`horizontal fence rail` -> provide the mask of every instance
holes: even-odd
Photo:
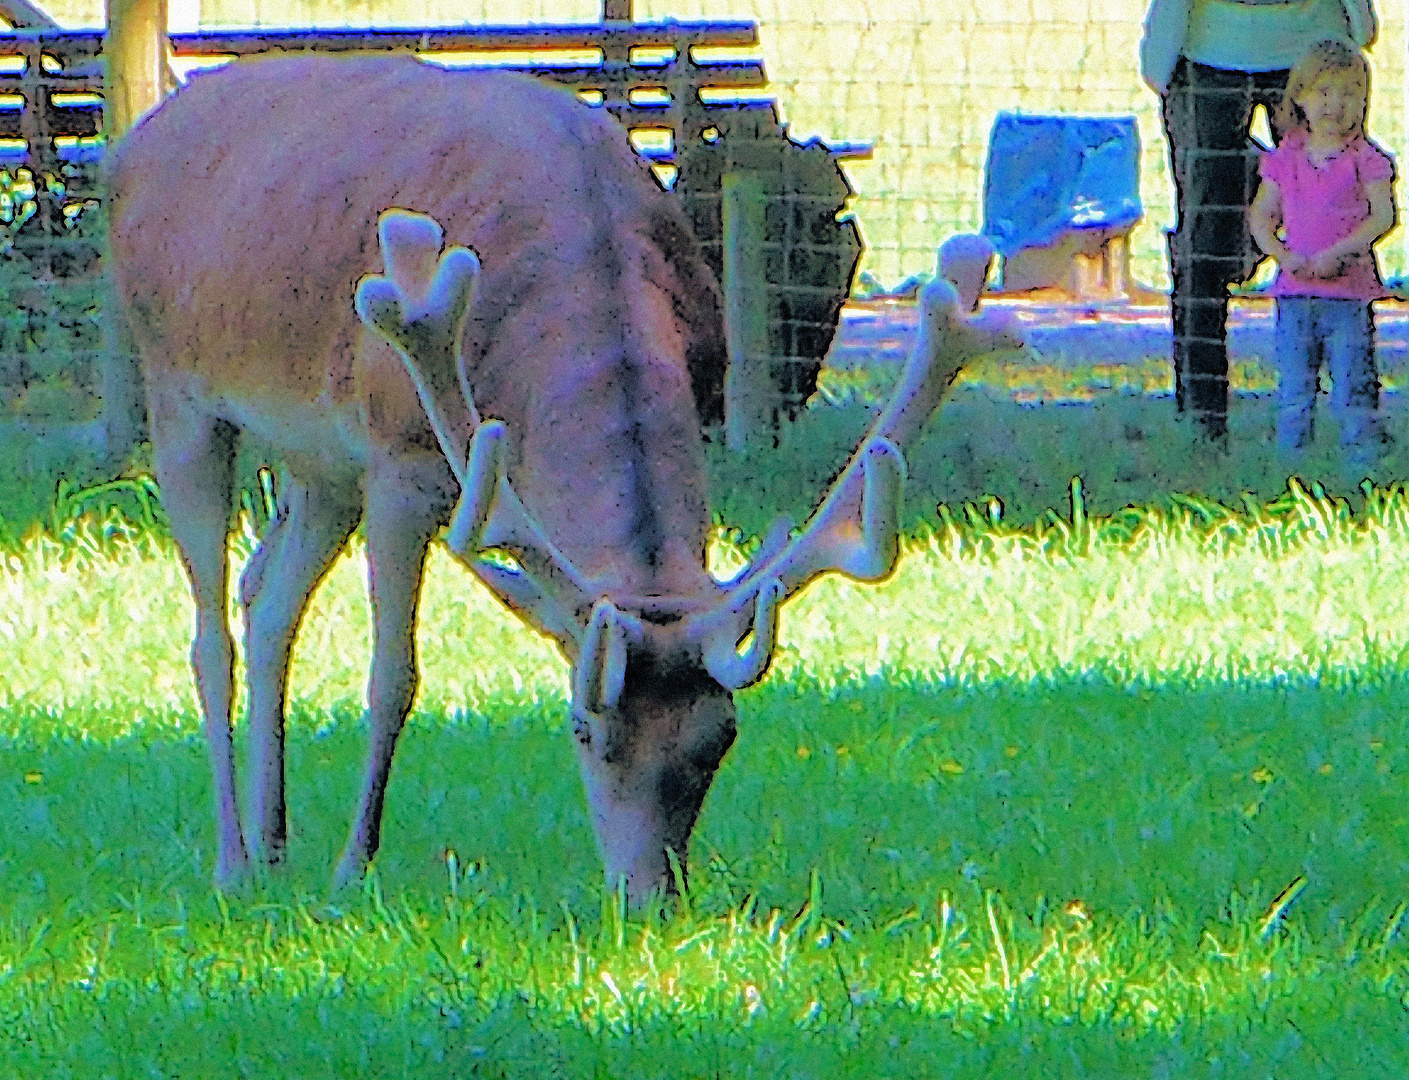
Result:
[[[530,72],[571,87],[589,104],[606,108],[633,129],[671,133],[670,140],[635,139],[638,151],[658,164],[670,164],[675,146],[698,137],[712,125],[711,111],[742,106],[774,111],[773,103],[762,94],[768,82],[759,58],[701,55],[697,50],[743,51],[758,46],[755,24],[666,22],[535,28],[507,27],[175,33],[167,37],[177,59],[215,59],[281,52],[406,52],[452,66],[481,66]],[[73,143],[101,135],[103,79],[97,62],[102,53],[103,33],[92,30],[30,29],[0,35],[0,139],[24,141],[24,147],[10,146],[4,158],[37,170],[51,169],[60,161],[84,156]]]
[[[840,158],[868,156],[868,145],[793,142],[779,121],[761,59],[746,54],[758,46],[757,26],[749,22],[614,22],[571,26],[229,31],[169,34],[170,53],[178,60],[216,62],[186,64],[190,77],[224,59],[271,53],[408,53],[434,64],[527,72],[569,87],[589,106],[603,108],[621,121],[636,153],[646,161],[663,188],[674,191],[726,293],[757,290],[767,299],[764,335],[748,349],[753,362],[764,365],[779,393],[777,414],[795,414],[813,391],[861,253],[856,222],[838,217],[853,193],[837,164]],[[25,167],[36,180],[39,219],[21,244],[45,279],[97,271],[96,242],[69,235],[78,210],[96,204],[103,139],[103,32],[42,28],[0,33],[0,165],[14,173]],[[725,279],[723,181],[739,171],[762,177],[768,205],[748,281]],[[96,367],[81,347],[64,368],[70,382],[93,390]],[[0,356],[0,389],[38,369],[25,357]]]

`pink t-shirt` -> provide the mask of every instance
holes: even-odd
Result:
[[[1394,179],[1394,159],[1370,139],[1357,135],[1318,167],[1308,156],[1302,132],[1290,132],[1275,149],[1261,155],[1260,176],[1277,184],[1280,193],[1287,248],[1309,258],[1350,234],[1370,216],[1366,185]],[[1352,259],[1342,274],[1334,278],[1317,278],[1304,270],[1294,275],[1280,268],[1269,293],[1274,296],[1312,296],[1370,300],[1389,295],[1383,285],[1373,251]]]

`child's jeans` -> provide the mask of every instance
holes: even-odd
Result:
[[[1373,350],[1373,323],[1370,305],[1364,300],[1289,296],[1276,299],[1275,356],[1281,379],[1277,395],[1276,433],[1280,449],[1291,452],[1309,445],[1313,431],[1313,408],[1317,393],[1317,370],[1323,358],[1326,363],[1332,383],[1329,403],[1331,415],[1339,421],[1342,445],[1354,466],[1372,467],[1383,439],[1379,414],[1379,386]]]

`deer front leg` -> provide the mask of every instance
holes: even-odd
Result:
[[[298,627],[311,597],[345,543],[361,513],[361,493],[355,483],[322,476],[310,484],[289,473],[279,494],[278,517],[241,578],[241,596],[246,616],[246,656],[248,687],[251,784],[248,801],[251,855],[273,866],[283,861],[286,845],[284,722],[290,656]]]
[[[237,807],[231,724],[233,689],[233,643],[226,615],[227,540],[234,485],[234,435],[231,429],[190,407],[169,386],[152,396],[152,430],[155,468],[162,498],[190,585],[196,609],[196,630],[190,655],[203,716],[213,782],[218,846],[214,881],[222,889],[238,884],[249,868]]]
[[[415,624],[428,542],[448,517],[451,501],[447,486],[454,484],[442,459],[428,456],[411,460],[384,460],[368,471],[365,523],[374,629],[373,660],[368,692],[370,740],[358,805],[347,844],[336,868],[333,885],[336,892],[360,879],[378,850],[384,801],[396,742],[412,703],[417,686]]]

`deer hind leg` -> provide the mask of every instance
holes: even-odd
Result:
[[[335,873],[334,888],[341,888],[359,879],[378,850],[383,806],[395,745],[415,695],[418,680],[415,641],[416,616],[427,548],[431,538],[448,519],[451,502],[446,486],[453,485],[442,458],[425,456],[412,459],[385,460],[375,465],[368,475],[365,520],[374,629],[373,659],[368,692],[370,745],[358,806],[347,843]]]
[[[233,686],[233,644],[227,617],[227,542],[233,498],[236,431],[231,425],[204,414],[188,402],[173,400],[176,395],[154,395],[151,420],[155,470],[174,537],[188,577],[197,611],[191,660],[204,720],[214,788],[218,850],[215,874],[216,885],[229,886],[243,876],[248,866],[237,807],[231,729]]]
[[[361,514],[361,494],[357,484],[349,479],[320,477],[313,483],[285,470],[276,519],[241,578],[241,599],[245,611],[251,781],[248,801],[251,856],[272,866],[283,862],[287,840],[284,737],[286,696],[291,650],[311,596],[346,543]]]

